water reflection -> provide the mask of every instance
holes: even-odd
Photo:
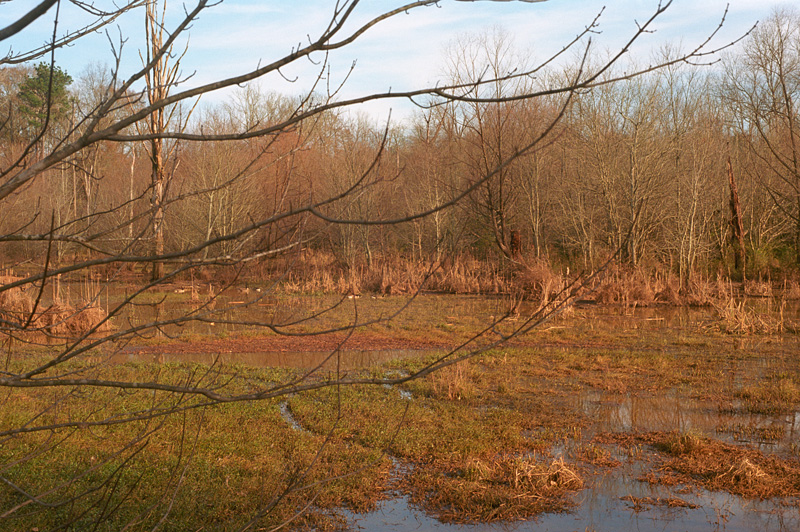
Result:
[[[729,532],[795,532],[800,529],[800,516],[797,508],[786,508],[772,501],[746,501],[726,493],[713,493],[701,490],[697,493],[679,496],[696,508],[671,508],[663,506],[645,506],[635,512],[630,502],[620,499],[628,495],[658,499],[673,496],[667,488],[635,481],[629,476],[614,472],[598,479],[596,484],[578,494],[575,509],[570,512],[543,515],[528,521],[466,525],[442,523],[410,505],[406,497],[399,497],[379,503],[377,510],[369,513],[349,516],[350,530],[372,530],[384,532],[403,532],[411,530],[422,532],[555,532],[586,530],[625,532],[656,532],[680,530],[690,532],[724,531]]]
[[[466,525],[444,524],[414,508],[403,495],[381,503],[376,511],[361,515],[349,515],[352,530],[375,530],[390,532],[411,530],[441,532],[446,531],[505,532],[558,532],[580,530],[593,530],[631,532],[657,532],[677,530],[696,532],[716,531],[737,532],[787,532],[800,530],[800,505],[787,505],[781,500],[749,500],[724,492],[710,492],[699,488],[677,491],[681,487],[652,484],[639,480],[649,467],[644,461],[635,459],[616,448],[611,448],[612,456],[622,464],[614,469],[601,469],[590,474],[585,488],[573,496],[574,507],[570,512],[542,515],[528,521]],[[757,434],[758,430],[784,426],[783,436],[775,441],[752,441],[748,443],[769,452],[788,452],[797,439],[797,429],[800,412],[775,417],[725,412],[712,402],[683,397],[675,389],[659,396],[645,395],[612,395],[594,390],[584,390],[575,396],[576,406],[594,421],[593,431],[630,431],[691,430],[731,441],[743,441],[734,433],[719,433],[719,428],[742,426]],[[665,504],[635,504],[631,501],[645,498],[655,502],[677,497],[687,503],[688,507],[670,507]],[[552,454],[566,453],[569,449],[554,448]]]
[[[763,452],[792,454],[798,440],[798,423],[800,419],[800,412],[774,416],[752,414],[737,408],[721,409],[717,403],[682,396],[674,390],[658,395],[641,394],[611,395],[595,390],[583,390],[576,396],[577,408],[592,420],[595,432],[609,432],[692,431],[711,436],[724,441],[750,444]]]

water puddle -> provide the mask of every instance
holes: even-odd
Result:
[[[595,432],[641,432],[664,431],[694,432],[730,443],[746,444],[763,452],[790,455],[794,453],[800,436],[800,412],[771,416],[747,413],[743,408],[723,408],[715,402],[683,397],[674,390],[658,395],[608,395],[596,390],[583,390],[576,397],[577,407],[593,421]]]
[[[623,479],[614,472],[606,476],[594,479],[592,488],[580,492],[575,498],[576,508],[570,512],[543,515],[527,521],[471,524],[467,525],[442,523],[410,505],[407,498],[400,497],[380,502],[376,511],[350,518],[350,531],[363,530],[387,532],[562,532],[584,530],[627,532],[659,532],[677,530],[691,532],[725,531],[730,532],[794,532],[800,529],[800,516],[797,509],[783,508],[771,501],[743,502],[740,498],[724,493],[702,492],[695,494],[677,496],[693,507],[669,507],[660,504],[636,506],[628,497],[643,498],[648,497],[654,501],[663,501],[674,496],[666,489]]]
[[[287,401],[282,401],[279,405],[279,411],[281,416],[292,429],[298,431],[302,431],[303,429],[291,412]]]
[[[572,496],[574,507],[565,513],[544,514],[526,521],[470,524],[466,525],[442,523],[410,504],[408,498],[401,494],[380,503],[375,511],[359,515],[348,514],[350,530],[459,532],[560,532],[586,530],[633,532],[658,532],[677,530],[692,532],[722,531],[731,532],[787,532],[800,530],[800,500],[750,500],[724,492],[713,492],[697,487],[651,484],[638,479],[653,468],[653,463],[642,456],[615,446],[603,446],[620,465],[612,468],[583,465],[587,486]],[[550,449],[552,457],[564,456],[568,461],[572,451],[590,440],[595,432],[691,431],[721,440],[757,448],[768,453],[789,454],[796,453],[800,412],[779,416],[769,416],[726,412],[712,402],[682,397],[676,390],[660,395],[614,395],[592,390],[584,390],[575,396],[576,406],[593,421],[593,427],[583,431],[582,442],[567,441]],[[655,452],[646,449],[637,451],[645,454]]]
[[[506,526],[501,527],[492,524],[458,525],[442,523],[411,506],[405,496],[379,502],[376,511],[352,517],[350,521],[350,530],[355,530],[390,532],[404,532],[408,531],[427,532],[464,531],[475,532],[490,532],[506,530],[514,530]]]

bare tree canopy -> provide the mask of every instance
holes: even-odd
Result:
[[[207,412],[227,404],[276,405],[289,396],[322,389],[334,405],[343,386],[398,386],[492,349],[561,313],[621,249],[621,258],[637,265],[650,253],[674,253],[683,280],[712,249],[715,206],[705,200],[720,163],[712,147],[723,143],[715,124],[722,122],[706,99],[691,100],[707,80],[682,75],[692,65],[713,64],[733,43],[715,43],[725,13],[703,41],[636,67],[626,61],[633,44],[645,38],[672,2],[659,3],[617,51],[601,57],[590,39],[600,29],[601,15],[589,14],[584,31],[538,63],[516,54],[500,34],[457,45],[444,80],[412,89],[342,97],[341,86],[331,82],[330,57],[409,12],[441,4],[439,0],[395,2],[375,16],[361,0],[331,1],[326,26],[317,34],[299,35],[294,49],[230,76],[183,74],[180,64],[198,37],[187,38],[194,24],[221,3],[203,0],[186,4],[179,18],[166,17],[166,1],[136,0],[105,8],[73,1],[92,20],[64,35],[58,33],[60,1],[45,0],[0,32],[0,40],[12,49],[0,62],[0,257],[5,270],[0,289],[0,329],[8,356],[0,378],[4,401],[0,440],[13,454],[0,453],[0,522],[29,524],[41,515],[57,515],[67,526],[90,529],[123,514],[123,527],[157,529],[169,521],[178,492],[191,489],[186,480]],[[556,247],[585,265],[588,274],[536,289],[543,304],[520,318],[514,305],[490,318],[481,331],[405,375],[376,375],[343,369],[340,356],[351,335],[399,315],[465,242],[510,267],[532,271],[524,241],[533,241],[537,261]],[[307,370],[254,376],[249,369],[214,363],[171,373],[116,364],[127,353],[160,345],[217,325],[236,326],[250,334],[323,343],[329,355]],[[400,257],[417,256],[422,265],[403,305],[383,313],[360,315],[355,273],[378,265],[391,251]],[[129,36],[108,37],[115,64],[68,75],[59,59],[77,39],[112,27],[123,15],[144,21],[140,65],[128,73],[121,54]],[[291,522],[293,515],[270,521],[274,509],[290,497],[298,515],[315,503],[309,489],[327,481],[308,477],[327,451],[327,439],[302,471],[286,471],[279,489],[231,519],[233,530]],[[312,269],[311,251],[332,250],[332,262],[349,273],[336,289],[341,296],[316,309],[283,308],[277,303],[300,269]],[[374,101],[411,101],[419,111],[404,130],[345,112]],[[309,62],[317,72],[309,90],[291,96],[259,91],[256,82]],[[170,455],[157,501],[145,497],[155,474],[141,464],[152,458],[148,444],[160,430],[180,436],[152,452]],[[58,462],[58,453],[88,434],[106,443],[104,456],[69,466]],[[51,41],[32,50],[15,50],[12,41],[36,20],[53,22]],[[43,457],[70,472],[64,482],[36,484],[33,464]],[[783,146],[760,156],[792,169]],[[383,294],[392,294],[401,281],[385,275],[376,283]],[[232,95],[224,105],[203,105],[198,99],[222,93]],[[796,173],[779,173],[796,193]],[[186,303],[176,310],[172,298],[186,291]],[[783,117],[788,131],[797,126],[796,115]],[[661,215],[666,202],[676,205],[674,216]],[[15,404],[36,404],[17,416]],[[772,141],[770,125],[758,131]],[[357,472],[341,471],[327,475],[345,477]]]

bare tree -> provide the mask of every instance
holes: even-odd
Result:
[[[732,57],[728,62],[724,93],[738,118],[744,138],[748,140],[753,153],[761,162],[769,174],[760,179],[776,205],[793,227],[790,237],[797,259],[800,260],[800,130],[798,102],[800,98],[800,16],[795,9],[784,8],[775,11],[770,18],[760,25],[746,42],[743,53]]]
[[[596,19],[559,54],[534,67],[496,69],[467,79],[410,90],[378,92],[343,99],[328,82],[328,53],[343,49],[386,20],[439,2],[432,0],[413,1],[373,16],[363,12],[366,3],[355,0],[334,3],[324,30],[284,55],[240,74],[191,86],[182,84],[171,53],[199,17],[213,15],[214,2],[200,0],[171,26],[155,14],[155,2],[131,2],[109,13],[75,2],[96,18],[83,29],[18,58],[50,53],[49,72],[56,72],[55,57],[70,40],[146,3],[148,45],[142,67],[124,75],[121,60],[114,65],[99,98],[55,142],[37,144],[54,127],[50,116],[54,106],[52,84],[46,92],[45,115],[33,140],[4,161],[0,173],[0,204],[10,207],[19,193],[39,186],[44,196],[60,171],[96,146],[121,145],[124,175],[132,177],[129,193],[109,196],[106,204],[64,220],[41,208],[18,221],[0,240],[1,245],[22,242],[36,250],[34,265],[3,281],[0,328],[7,338],[8,362],[0,374],[0,388],[7,396],[0,440],[24,451],[0,462],[0,478],[11,495],[1,503],[0,520],[39,513],[64,512],[63,527],[98,525],[135,496],[116,493],[121,477],[133,468],[134,488],[147,490],[148,475],[136,473],[134,465],[151,437],[166,426],[179,427],[175,462],[154,505],[131,517],[129,524],[147,521],[148,528],[159,529],[169,517],[177,494],[184,487],[193,438],[201,431],[202,419],[194,426],[186,416],[222,404],[265,401],[307,391],[360,384],[397,384],[423,376],[503,342],[506,337],[490,337],[443,355],[409,376],[382,378],[336,372],[326,379],[317,378],[322,367],[267,381],[216,366],[190,370],[179,381],[156,373],[149,378],[132,377],[108,365],[111,356],[139,338],[172,333],[192,323],[237,323],[284,335],[347,333],[372,322],[354,317],[344,325],[317,325],[318,312],[283,314],[265,311],[247,319],[231,317],[232,307],[263,302],[266,293],[230,304],[213,294],[229,288],[243,266],[264,258],[282,256],[307,244],[311,226],[368,228],[411,223],[451,208],[482,189],[493,194],[495,184],[514,164],[549,137],[576,92],[590,90],[687,60],[702,61],[717,52],[704,43],[687,53],[621,76],[606,75],[636,40],[647,33],[669,4],[659,6],[651,18],[640,24],[627,44],[603,64],[587,68],[584,38],[596,30]],[[333,113],[368,101],[406,99],[430,108],[452,104],[473,106],[502,122],[519,102],[545,96],[561,96],[561,107],[531,135],[484,158],[461,189],[421,208],[385,215],[374,210],[352,211],[336,208],[372,191],[389,148],[389,127],[374,145],[371,156],[355,168],[345,185],[327,193],[298,194],[296,202],[272,201],[273,208],[241,214],[244,219],[171,247],[161,238],[166,210],[222,189],[218,181],[165,194],[164,152],[181,143],[211,146],[263,138],[268,143],[315,128]],[[317,65],[319,74],[311,89],[275,120],[250,120],[211,130],[167,117],[192,106],[198,97],[281,73],[286,66],[308,60]],[[56,461],[67,440],[80,433],[96,434],[107,441],[109,451],[98,461],[79,461],[65,484],[42,486],[13,474],[19,464],[31,464],[45,456]],[[186,312],[166,313],[146,292],[206,268],[214,268],[216,291]],[[580,66],[561,84],[535,88],[524,82],[573,47],[582,48]],[[68,310],[48,300],[47,287],[58,276],[84,276],[94,285]],[[250,513],[241,530],[263,520],[286,495],[308,485],[302,472],[289,476],[281,492]],[[129,268],[153,268],[151,279],[132,288],[111,306],[107,302],[115,281]],[[148,146],[149,187],[134,186],[137,145]],[[53,2],[48,1],[0,34],[7,40],[45,13]],[[62,242],[85,252],[73,262],[54,265],[52,248]],[[557,308],[551,306],[515,323],[511,335],[531,330]],[[258,246],[244,245],[272,227],[290,227],[281,238],[269,238]],[[41,407],[33,416],[16,416],[13,404],[32,398]],[[493,218],[499,245],[506,246],[507,219]],[[137,427],[136,436],[117,442],[114,430],[121,425]],[[242,178],[259,159],[257,151],[229,180]],[[131,316],[146,304],[152,304],[158,313],[140,321]],[[34,356],[24,356],[18,345],[49,345]],[[512,93],[495,89],[504,85],[519,86]],[[155,247],[138,245],[153,235]],[[496,201],[509,201],[502,190]],[[124,38],[114,52],[120,55]]]

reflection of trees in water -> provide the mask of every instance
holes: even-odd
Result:
[[[578,402],[579,409],[593,421],[597,431],[626,432],[676,431],[683,433],[696,431],[709,437],[725,441],[745,443],[755,446],[764,452],[791,453],[800,433],[800,411],[785,415],[768,416],[752,414],[742,411],[723,411],[714,401],[703,401],[683,396],[673,390],[660,394],[630,394],[623,396],[606,394],[595,390],[581,392]],[[765,441],[759,433],[769,429],[779,429],[783,427],[783,436],[776,441]],[[749,368],[740,368],[740,371],[749,371]]]

